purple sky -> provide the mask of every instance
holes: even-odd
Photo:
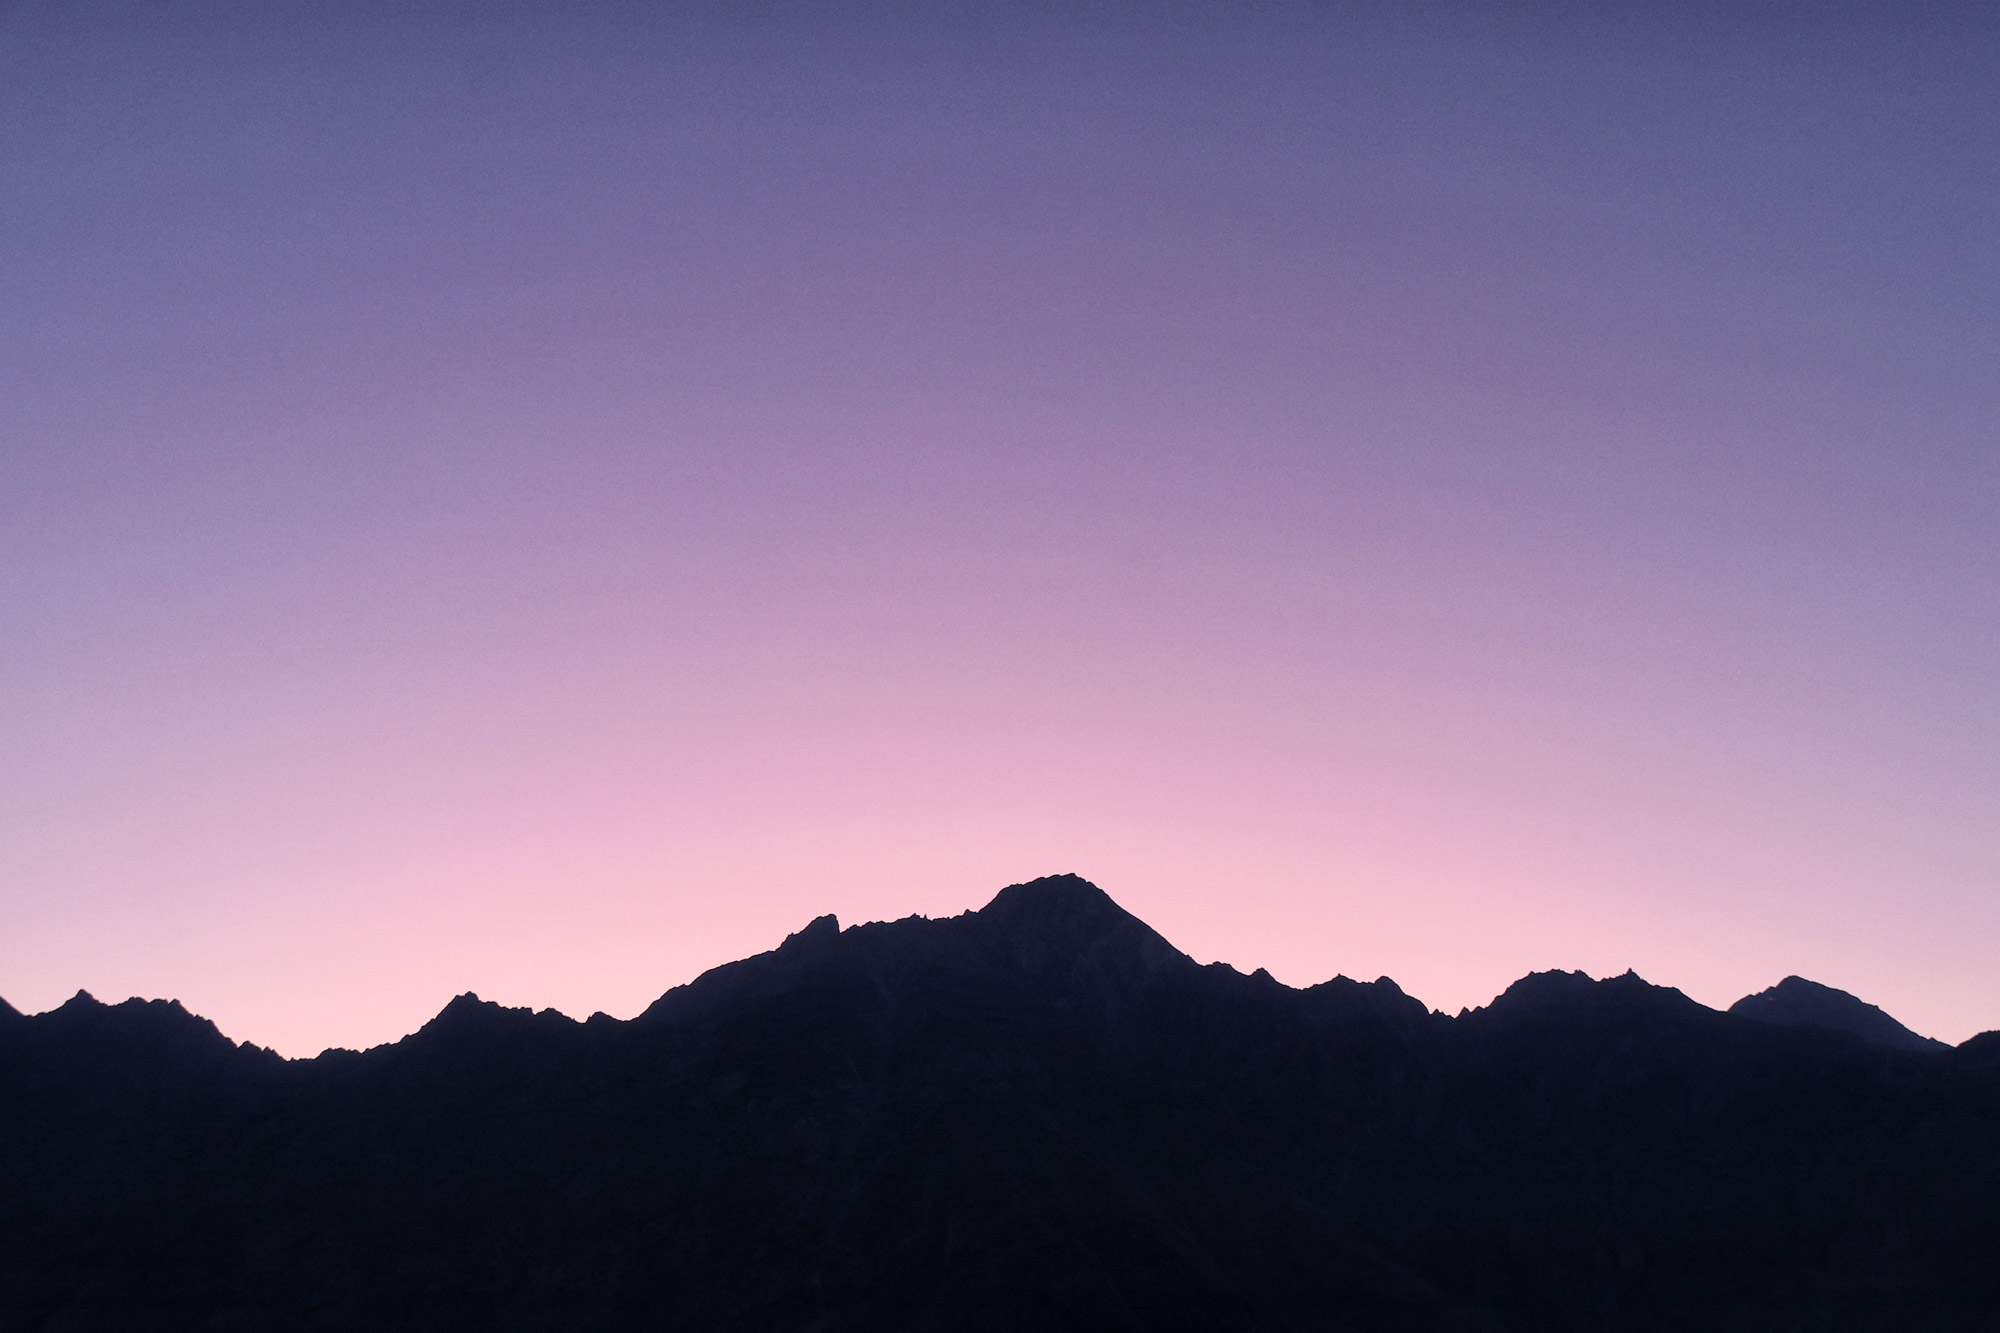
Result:
[[[1387,973],[1434,1007],[1477,1005],[1529,969],[1636,970],[1719,1006],[1795,972],[1857,993],[1947,1041],[2000,1024],[2000,13],[1984,5],[1174,6],[49,5],[0,8],[0,996],[35,1011],[71,994],[168,996],[288,1055],[394,1039],[467,988],[503,1002],[629,1016],[661,991],[833,910],[845,921],[957,913],[1032,875],[1081,872],[1191,953],[1302,983]]]

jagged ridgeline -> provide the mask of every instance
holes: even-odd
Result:
[[[1794,978],[1724,1014],[1636,978],[1527,977],[1488,1008],[1452,1018],[1430,1012],[1387,980],[1288,989],[1265,975],[1197,965],[1091,885],[1067,875],[1010,887],[979,913],[847,928],[823,916],[770,953],[713,970],[629,1022],[502,1009],[466,995],[398,1044],[293,1062],[240,1046],[173,1003],[75,1001],[35,1018],[0,1008],[0,1329],[518,1329],[1971,1330],[2000,1328],[2000,1033],[1943,1049],[1854,998]]]

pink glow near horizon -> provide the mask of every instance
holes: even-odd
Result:
[[[1976,18],[1763,20],[1532,27],[1224,9],[1089,19],[1024,8],[981,22],[922,11],[880,28],[803,15],[646,21],[611,11],[362,13],[341,31],[280,15],[10,10],[0,30],[0,796],[0,996],[32,1012],[72,994],[174,996],[236,1036],[297,1054],[395,1039],[465,989],[505,1003],[630,1016],[664,990],[832,911],[845,923],[977,908],[1007,882],[1074,870],[1192,954],[1299,983],[1386,974],[1436,1008],[1480,1005],[1529,969],[1635,970],[1718,1007],[1794,972],[1846,989],[1947,1041],[2000,1025],[2000,523],[1996,309],[1996,25]]]

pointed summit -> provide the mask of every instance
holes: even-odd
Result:
[[[1043,877],[1005,887],[978,914],[981,919],[996,923],[1033,922],[1039,924],[1069,923],[1111,926],[1120,921],[1137,922],[1136,918],[1119,907],[1102,889],[1078,875],[1065,873]]]
[[[1074,874],[1059,874],[1006,887],[973,916],[983,927],[1012,936],[1033,937],[1057,948],[1072,944],[1086,946],[1109,935],[1146,936],[1165,944],[1145,923],[1126,911],[1094,884]]]
[[[1177,964],[1194,964],[1144,922],[1126,911],[1094,884],[1074,874],[1060,874],[1007,887],[972,917],[979,932],[999,947],[1015,966],[1031,974],[1068,977],[1073,984],[1091,976],[1102,982],[1130,984]]]
[[[831,913],[815,918],[798,931],[788,935],[779,947],[784,950],[825,943],[837,938],[841,932],[837,917]]]
[[[1882,1010],[1849,993],[1795,975],[1787,977],[1776,986],[1737,1001],[1727,1012],[1774,1025],[1813,1027],[1849,1033],[1870,1043],[1899,1049],[1942,1051],[1950,1048],[1943,1043],[1913,1032]]]
[[[452,997],[432,1022],[458,1022],[473,1021],[488,1014],[500,1012],[502,1007],[495,1002],[484,1000],[471,990]]]

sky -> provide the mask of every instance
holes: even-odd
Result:
[[[1718,1007],[1796,973],[1854,993],[1953,1043],[2000,1021],[2000,11],[1973,4],[910,4],[0,4],[0,996],[32,1013],[73,995],[175,997],[231,1035],[299,1056],[397,1039],[466,989],[506,1004],[629,1017],[663,991],[834,911],[846,922],[958,914],[1035,875],[1082,873],[1188,953],[1299,984],[1385,974],[1437,1009],[1479,1006],[1529,970],[1636,971]]]

